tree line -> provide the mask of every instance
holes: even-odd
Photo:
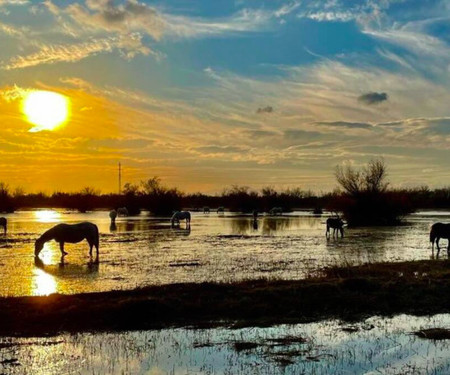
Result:
[[[126,183],[121,194],[102,194],[94,188],[86,187],[76,193],[56,192],[52,194],[36,193],[26,193],[21,189],[11,189],[5,182],[0,182],[0,212],[11,212],[22,208],[61,208],[85,212],[97,209],[112,209],[125,206],[131,214],[137,214],[142,210],[147,210],[156,215],[167,215],[180,209],[200,210],[204,207],[224,207],[228,210],[246,213],[254,211],[267,212],[274,207],[281,207],[286,213],[295,209],[328,210],[342,214],[350,225],[389,225],[398,223],[404,216],[418,208],[450,208],[450,187],[435,189],[431,189],[426,186],[406,189],[391,188],[387,179],[387,167],[383,159],[374,159],[362,168],[355,168],[350,165],[336,167],[335,176],[339,188],[330,193],[316,194],[311,191],[298,188],[291,188],[283,190],[277,190],[272,187],[265,187],[258,191],[246,186],[232,186],[223,190],[221,194],[211,195],[200,193],[184,193],[177,188],[165,186],[159,177],[153,177],[138,184]]]

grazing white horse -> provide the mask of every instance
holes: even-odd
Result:
[[[63,258],[68,253],[64,251],[64,242],[73,243],[78,243],[85,239],[86,239],[90,247],[89,255],[92,256],[92,250],[95,245],[96,249],[96,255],[98,260],[99,250],[99,233],[98,228],[95,224],[88,222],[81,222],[83,223],[68,225],[70,224],[58,224],[45,232],[35,241],[35,257],[38,257],[45,243],[49,241],[54,240],[60,244],[60,250]]]
[[[127,208],[126,207],[122,207],[117,209],[117,215],[120,216],[129,216],[129,212]]]
[[[270,215],[274,215],[274,216],[278,215],[282,215],[283,211],[284,210],[280,207],[273,207],[269,212]]]
[[[111,220],[111,224],[114,224],[116,219],[118,215],[117,211],[115,210],[111,210],[109,214],[109,216]]]
[[[330,228],[334,229],[333,230],[333,238],[337,232],[337,237],[341,232],[341,236],[343,239],[344,235],[344,230],[343,228],[344,224],[343,220],[339,217],[332,217],[327,219],[326,224],[326,235],[327,237],[330,233]]]
[[[0,217],[0,227],[1,225],[4,229],[4,233],[6,236],[7,228],[7,219],[3,217]]]
[[[180,224],[180,220],[186,220],[186,227],[190,228],[191,215],[189,211],[176,211],[173,215],[171,219],[171,221],[172,227]]]
[[[432,244],[432,253],[434,256],[434,243],[436,243],[437,251],[437,257],[439,257],[440,249],[439,245],[439,241],[442,237],[449,240],[448,245],[447,252],[450,257],[450,224],[447,224],[438,222],[432,225],[430,233],[430,241]]]

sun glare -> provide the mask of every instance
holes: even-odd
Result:
[[[66,121],[69,114],[69,101],[67,97],[54,92],[36,90],[27,94],[22,103],[22,110],[29,122],[35,125],[30,131],[35,132],[45,130],[53,130]]]
[[[37,210],[39,211],[34,211],[34,215],[37,221],[40,222],[44,223],[59,222],[60,220],[61,215],[59,212],[51,210]]]

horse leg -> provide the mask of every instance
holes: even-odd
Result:
[[[440,238],[438,237],[436,240],[437,254],[437,259],[439,256],[440,251],[439,242]]]
[[[60,249],[62,256],[63,257],[68,254],[68,253],[64,251],[64,242],[60,242]]]
[[[89,250],[89,254],[91,258],[92,256],[92,252],[94,244],[94,242],[90,240],[88,241],[89,245],[90,249]]]
[[[326,236],[328,239],[329,231],[329,227],[327,224],[326,231]]]

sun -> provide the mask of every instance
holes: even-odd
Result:
[[[29,122],[35,125],[29,132],[36,132],[44,130],[54,130],[68,119],[69,113],[69,99],[65,96],[55,92],[38,90],[35,90],[28,93],[23,100],[22,105],[22,110]]]

